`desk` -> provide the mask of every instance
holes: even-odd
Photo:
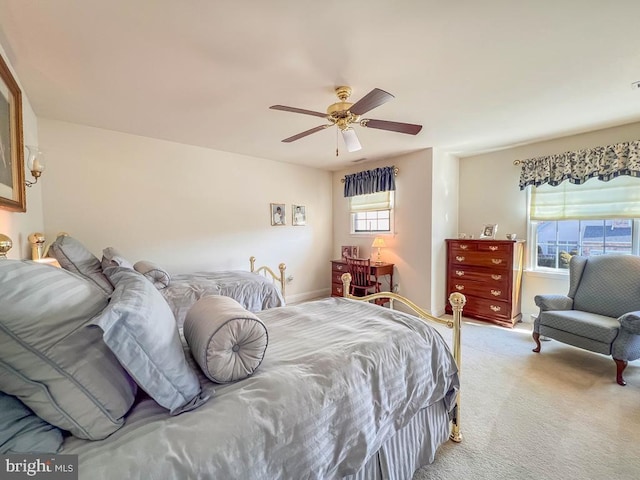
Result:
[[[333,296],[343,296],[343,286],[341,276],[349,271],[345,260],[331,260],[332,265],[331,294]],[[390,263],[385,263],[377,264],[373,261],[371,264],[371,275],[376,279],[374,280],[379,281],[379,277],[387,275],[389,276],[389,291],[393,291],[393,280],[394,264]]]

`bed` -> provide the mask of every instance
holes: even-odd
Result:
[[[280,262],[277,275],[269,266],[256,267],[254,255],[249,258],[250,270],[207,271],[179,274],[171,274],[161,266],[154,262],[143,260],[134,263],[125,258],[115,247],[105,247],[101,261],[80,242],[67,234],[60,234],[47,250],[48,255],[55,258],[63,268],[86,277],[110,295],[114,287],[104,275],[104,269],[114,265],[135,269],[145,276],[160,292],[171,308],[178,323],[181,325],[189,308],[200,298],[207,295],[225,295],[233,298],[251,312],[285,305],[286,265]]]
[[[279,264],[279,275],[267,266],[255,267],[256,257],[250,256],[250,271],[235,270],[229,271],[196,272],[192,273],[172,275],[166,286],[161,286],[159,290],[171,308],[179,325],[183,323],[187,313],[196,301],[207,295],[223,295],[233,298],[249,311],[254,312],[285,305],[286,266],[283,262]]]
[[[448,439],[460,441],[460,391],[459,386],[460,322],[464,298],[460,293],[452,293],[453,319],[437,319],[397,294],[386,292],[363,297],[334,297],[250,313],[229,297],[217,296],[201,298],[187,315],[183,330],[174,325],[187,366],[196,374],[199,391],[187,404],[188,408],[171,415],[150,388],[140,389],[116,429],[101,439],[88,439],[66,434],[59,453],[78,456],[80,478],[211,479],[410,479],[416,469],[433,461],[437,448]],[[9,288],[10,303],[0,305],[9,312],[3,319],[16,333],[22,320],[20,304],[28,305],[34,317],[46,324],[48,317],[74,301],[78,309],[95,300],[95,288],[80,301],[86,287],[75,278],[62,278],[58,269],[43,265],[0,264],[0,286]],[[254,370],[241,379],[215,384],[202,363],[201,350],[193,341],[196,329],[215,316],[220,323],[209,325],[214,333],[238,319],[262,326],[268,342]],[[107,310],[118,313],[118,305],[139,288],[135,298],[144,303],[158,292],[128,268],[112,267],[109,276],[116,288],[108,303],[99,303],[86,315],[93,315],[89,323],[104,329],[104,340],[117,355],[108,338],[113,326],[99,320]],[[63,301],[54,295],[46,307],[21,297],[31,291],[30,280],[42,286],[69,283],[64,292],[75,292]],[[156,301],[152,309],[137,306],[128,312],[140,323],[150,323],[149,336],[162,328],[162,306]],[[13,389],[0,368],[0,389],[13,396],[18,390],[21,399],[39,408],[21,389]],[[233,303],[229,312],[195,311],[205,301]],[[423,320],[431,320],[453,329],[452,350],[441,335]],[[416,315],[368,303],[386,297],[392,307],[402,303]],[[118,357],[132,378],[136,368]],[[12,359],[3,347],[1,366]],[[240,322],[229,330],[235,332],[248,324]],[[344,274],[345,293],[351,276]],[[30,269],[34,271],[20,277],[20,272]],[[93,418],[87,428],[95,428]],[[164,359],[169,349],[161,350]]]

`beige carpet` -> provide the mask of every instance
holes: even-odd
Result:
[[[464,439],[459,445],[449,441],[439,448],[434,464],[418,469],[412,480],[549,479],[640,479],[640,361],[631,362],[625,371],[626,388],[615,384],[615,365],[611,358],[585,351],[553,341],[542,342],[542,353],[532,353],[531,323],[519,323],[514,330],[489,325],[464,322],[463,330],[461,425]],[[450,335],[444,328],[443,336]]]

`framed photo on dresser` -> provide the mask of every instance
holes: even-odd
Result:
[[[481,239],[495,239],[495,237],[497,230],[498,225],[496,224],[485,224],[479,237]]]

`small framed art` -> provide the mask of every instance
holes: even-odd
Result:
[[[494,239],[497,232],[497,228],[499,226],[496,224],[485,224],[479,237],[481,239]]]
[[[280,226],[286,224],[285,208],[285,204],[273,203],[270,204],[271,218],[271,226]]]
[[[292,205],[292,226],[302,226],[306,225],[306,207],[301,205]]]
[[[357,246],[342,246],[341,249],[341,254],[342,258],[351,257],[358,257],[359,253],[359,247]]]

